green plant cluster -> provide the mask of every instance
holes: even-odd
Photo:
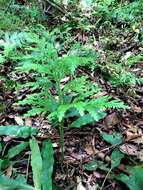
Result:
[[[40,23],[42,21],[43,17],[38,3],[36,2],[38,1],[27,1],[29,2],[25,5],[19,4],[21,3],[16,3],[16,1],[14,0],[10,0],[4,1],[6,0],[0,0],[0,30],[12,31],[19,30],[26,28],[28,26],[33,25],[38,22]]]
[[[44,113],[47,118],[53,123],[59,127],[60,136],[61,140],[62,152],[64,152],[64,126],[66,122],[70,127],[80,127],[83,125],[89,124],[99,120],[106,116],[106,110],[110,108],[120,108],[124,109],[129,108],[123,102],[118,99],[114,100],[109,96],[100,96],[100,89],[97,84],[93,82],[86,76],[81,76],[78,74],[78,70],[86,67],[88,68],[90,64],[94,64],[95,60],[93,56],[86,55],[82,50],[69,51],[66,55],[58,56],[58,52],[55,46],[55,36],[51,33],[43,32],[41,31],[40,35],[35,33],[29,32],[25,33],[26,37],[23,37],[23,41],[21,40],[20,52],[24,52],[17,57],[20,63],[18,67],[16,68],[16,72],[22,72],[28,73],[32,76],[31,81],[27,81],[22,87],[31,88],[31,93],[23,100],[18,102],[18,105],[30,105],[31,109],[24,115],[28,117],[33,116]]]
[[[100,71],[104,79],[108,80],[115,88],[129,88],[143,85],[143,78],[135,74],[132,70],[137,64],[143,60],[142,53],[138,54],[131,52],[129,57],[121,59],[124,53],[117,54],[118,46],[113,51],[113,46],[120,41],[121,37],[117,38],[117,34],[123,29],[126,34],[133,33],[133,41],[142,43],[142,27],[141,23],[143,15],[143,3],[141,0],[133,1],[102,0],[80,1],[64,1],[60,0],[50,1],[31,1],[27,2],[23,5],[14,1],[8,1],[0,0],[1,9],[0,16],[0,38],[0,67],[2,70],[6,63],[11,63],[12,72],[7,75],[1,74],[0,79],[4,84],[0,91],[6,91],[11,85],[13,89],[17,87],[19,94],[22,88],[29,92],[24,99],[14,103],[17,106],[28,106],[29,110],[25,113],[25,117],[32,117],[40,114],[50,122],[52,126],[59,128],[62,157],[62,162],[64,154],[64,131],[65,127],[74,128],[79,128],[86,125],[93,125],[107,115],[108,109],[128,109],[129,107],[121,100],[102,94],[103,90],[98,81],[91,80],[91,72],[96,79],[96,73]],[[9,149],[5,156],[3,152],[4,145],[0,142],[0,151],[1,155],[0,162],[0,189],[5,190],[14,190],[18,189],[23,190],[52,190],[52,175],[54,162],[52,144],[50,141],[44,141],[41,149],[33,136],[37,136],[37,129],[26,126],[0,126],[0,135],[5,135],[14,138],[30,138],[30,141],[24,141],[20,144]],[[118,175],[114,175],[114,169],[118,167],[124,156],[117,147],[123,143],[123,136],[119,133],[107,134],[100,131],[100,136],[115,149],[111,152],[111,164],[106,164],[101,161],[94,159],[82,167],[86,170],[91,171],[98,169],[108,172],[113,180],[113,178],[123,182],[132,190],[141,190],[143,182],[140,174],[142,171],[142,166],[127,167],[131,175],[122,174]],[[15,157],[27,148],[30,148],[34,187],[27,185],[26,179],[22,176],[16,174],[15,179],[10,179],[4,175],[4,171],[10,166],[16,164]],[[88,40],[82,45],[74,39],[75,33],[84,37],[89,36]],[[96,42],[97,38],[103,42],[100,50],[93,48],[90,43]],[[25,74],[29,77],[25,81],[12,78],[12,74],[17,75]],[[41,2],[46,2],[47,8],[44,8],[43,12],[40,6]],[[106,58],[102,60],[102,52],[107,50],[111,53],[105,53]],[[0,112],[4,112],[5,106],[0,103]],[[52,22],[52,18],[58,19],[56,27]],[[104,181],[100,188],[103,189]],[[64,11],[60,11],[62,6]],[[46,10],[50,12],[44,12]]]
[[[7,154],[3,155],[2,151],[4,146],[4,143],[0,143],[0,189],[7,190],[17,190],[15,189],[24,190],[48,190],[46,189],[52,190],[52,175],[54,162],[54,158],[53,154],[54,154],[51,141],[50,140],[46,140],[42,143],[41,152],[37,140],[32,136],[37,135],[38,131],[38,130],[28,126],[0,126],[0,135],[8,135],[8,136],[17,138],[19,137],[25,139],[29,137],[31,139],[28,141],[21,141],[21,143],[16,145],[11,148],[9,148]],[[15,168],[17,163],[19,162],[15,161],[15,157],[20,154],[26,149],[30,149],[31,157],[31,164],[33,173],[33,177],[34,187],[31,186],[27,184],[27,179],[23,176],[25,175],[15,174],[14,173],[15,179],[9,178],[10,177],[4,175],[4,170],[11,166]]]

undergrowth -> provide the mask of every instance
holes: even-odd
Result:
[[[56,127],[59,131],[62,156],[60,160],[64,161],[64,131],[66,127],[71,128],[80,128],[87,125],[95,126],[95,123],[106,117],[109,109],[128,109],[129,107],[121,100],[111,95],[103,95],[103,83],[102,79],[115,89],[120,89],[125,92],[131,89],[136,90],[137,87],[142,87],[143,81],[142,71],[135,70],[139,64],[142,64],[143,58],[142,48],[143,38],[142,32],[143,4],[142,0],[132,1],[120,1],[114,0],[94,1],[53,1],[45,0],[33,1],[7,0],[9,1],[0,0],[1,11],[0,14],[0,65],[1,72],[0,77],[0,90],[3,97],[8,91],[16,91],[20,98],[13,106],[14,111],[18,107],[28,107],[28,111],[23,115],[28,118],[40,115],[48,121],[52,127]],[[33,136],[37,135],[38,131],[33,128],[25,126],[10,126],[0,126],[0,135],[10,136],[16,138],[30,138],[20,144],[5,150],[5,145],[0,142],[0,152],[1,156],[0,163],[0,189],[14,190],[17,189],[24,190],[31,189],[42,190],[52,190],[52,175],[54,162],[52,144],[50,141],[44,141],[40,149],[37,141]],[[111,172],[111,178],[124,182],[132,190],[136,189],[140,190],[140,182],[142,180],[139,174],[142,170],[141,166],[128,167],[128,169],[133,175],[127,175],[122,173],[119,175],[114,175],[114,169],[120,164],[121,160],[124,156],[119,150],[117,146],[123,143],[123,136],[119,133],[107,134],[97,129],[101,137],[108,143],[115,147],[111,154],[111,164],[106,164],[95,159],[82,167],[91,172],[98,169],[108,172],[107,177]],[[16,164],[16,155],[29,148],[31,155],[31,162],[34,188],[28,185],[26,179],[22,176],[14,173],[14,180],[5,176],[7,168]],[[1,114],[6,113],[6,106],[0,100],[0,110]],[[100,188],[102,190],[107,179],[106,176]],[[26,96],[20,97],[22,90],[26,91]],[[138,176],[139,182],[136,185],[136,176]],[[18,75],[25,76],[19,80]],[[132,180],[133,186],[129,185]],[[10,69],[7,72],[6,68]]]
[[[32,77],[32,81],[27,82],[21,86],[26,87],[31,89],[31,94],[27,95],[26,99],[18,102],[18,105],[29,105],[33,108],[26,113],[25,116],[34,116],[38,114],[44,113],[47,118],[55,124],[58,125],[61,139],[62,151],[63,149],[64,129],[64,125],[70,117],[76,117],[76,120],[69,124],[68,123],[69,127],[80,127],[87,124],[91,123],[105,117],[106,113],[106,109],[113,108],[128,108],[119,100],[112,100],[112,97],[108,96],[101,96],[99,92],[101,91],[97,84],[89,80],[88,76],[80,76],[78,72],[78,68],[88,67],[95,62],[94,58],[89,55],[83,54],[78,50],[79,54],[75,54],[76,50],[59,58],[57,50],[54,46],[54,40],[52,40],[52,36],[46,32],[43,32],[41,36],[31,33],[27,33],[27,37],[22,50],[26,54],[20,55],[19,59],[20,63],[19,67],[17,67],[17,72],[24,72],[29,73]]]

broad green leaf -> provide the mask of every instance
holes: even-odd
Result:
[[[89,171],[95,171],[97,168],[105,171],[109,171],[111,169],[107,168],[107,166],[104,162],[95,160],[92,160],[92,161],[84,165],[84,169],[88,170]]]
[[[34,138],[30,140],[31,156],[31,163],[33,175],[33,179],[35,188],[35,190],[41,190],[41,183],[42,167],[42,159],[39,147],[37,142]]]
[[[111,167],[112,169],[116,167],[120,164],[121,160],[124,156],[118,149],[116,149],[112,152],[111,159],[112,159],[111,163]]]
[[[87,110],[92,117],[93,117],[96,122],[103,118],[107,115],[105,112],[98,110],[94,108],[93,109],[89,108],[91,109],[87,109]]]
[[[82,116],[73,122],[72,123],[69,127],[72,128],[79,128],[84,125],[91,123],[94,121],[94,118],[89,115],[91,114],[87,114],[83,116]]]
[[[14,157],[19,154],[19,153],[25,149],[26,149],[26,148],[29,144],[29,142],[22,142],[21,144],[17,145],[16,146],[11,148],[11,149],[8,150],[8,158],[10,159]]]
[[[9,136],[16,137],[26,138],[33,135],[36,135],[38,131],[36,128],[34,128],[27,126],[26,126],[11,125],[7,126],[0,126],[0,135],[5,135]]]
[[[6,159],[2,160],[1,158],[0,160],[0,170],[4,170],[11,164],[10,160]]]
[[[120,174],[115,177],[117,180],[121,181],[126,184],[129,188],[131,190],[142,190],[143,188],[143,167],[141,166],[136,166],[134,167],[130,167],[128,170],[130,174],[129,176],[128,176],[124,174]]]
[[[42,177],[42,190],[52,190],[52,177],[53,169],[54,159],[53,154],[54,154],[51,141],[45,141],[44,143],[43,141],[42,154],[43,162]]]
[[[18,179],[18,181],[26,184],[27,181],[24,175],[18,174],[16,178],[17,181]]]
[[[92,161],[84,165],[84,167],[86,170],[93,171],[97,169],[98,167],[98,162],[95,160]]]
[[[20,190],[34,190],[34,188],[26,184],[21,182],[21,181],[15,179],[15,180],[9,178],[5,176],[0,176],[0,190],[17,190],[15,189]]]
[[[89,124],[95,121],[98,121],[106,116],[106,113],[104,112],[96,112],[94,109],[95,114],[94,112],[94,118],[92,115],[88,114],[86,114],[82,116],[73,122],[72,123],[69,127],[72,128],[80,128],[81,126]]]
[[[122,134],[118,133],[116,133],[116,132],[112,134],[108,134],[104,132],[101,132],[101,136],[102,136],[104,140],[113,145],[117,144],[121,144],[123,141],[123,139]]]

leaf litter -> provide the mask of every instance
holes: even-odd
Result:
[[[109,83],[107,81],[100,72],[95,74],[97,78],[107,94],[113,95],[113,97],[119,97],[127,102],[131,108],[131,109],[124,111],[108,111],[108,115],[102,120],[92,126],[88,125],[79,129],[65,129],[65,158],[62,167],[60,160],[60,155],[61,151],[59,143],[59,136],[56,129],[52,129],[48,121],[42,116],[36,116],[32,118],[24,118],[20,116],[28,108],[15,108],[12,106],[13,102],[13,96],[17,99],[22,99],[25,94],[30,93],[28,90],[24,92],[18,97],[16,91],[11,89],[6,92],[3,91],[1,98],[4,103],[0,108],[2,111],[0,114],[0,125],[11,125],[11,130],[6,133],[4,132],[2,127],[0,128],[2,147],[4,147],[3,154],[11,159],[16,156],[17,160],[17,164],[13,159],[14,167],[3,159],[0,163],[1,166],[5,171],[6,176],[10,177],[12,175],[12,171],[16,170],[20,173],[26,175],[27,172],[29,183],[32,184],[32,177],[31,173],[26,171],[28,167],[29,150],[27,142],[23,142],[21,138],[27,138],[31,136],[31,132],[25,134],[20,131],[18,132],[19,128],[13,129],[13,126],[20,125],[32,126],[34,130],[40,130],[37,138],[40,145],[46,139],[51,139],[54,149],[55,155],[54,176],[54,181],[62,189],[72,189],[76,187],[77,190],[83,190],[87,189],[92,190],[101,189],[104,179],[106,179],[103,189],[117,189],[121,190],[125,188],[118,181],[121,181],[132,190],[134,189],[141,190],[143,178],[141,178],[142,168],[139,161],[143,161],[143,133],[143,125],[142,121],[143,115],[142,108],[143,104],[142,93],[142,86],[137,85],[131,89],[116,88]],[[98,33],[99,37],[101,40],[100,45],[96,48],[98,52],[102,52],[103,56],[101,58],[100,64],[104,63],[110,50],[116,54],[119,50],[124,59],[128,60],[132,55],[140,51],[138,45],[132,42],[133,39],[129,40],[131,35],[135,33],[128,33],[129,36],[123,38],[119,43],[120,37],[118,30],[116,35],[119,46],[116,53],[114,47],[114,43],[109,47],[106,41],[103,40],[102,33]],[[34,163],[34,157],[32,157],[32,166],[39,162],[39,168],[35,170],[41,170],[42,166],[42,160],[38,146],[34,140],[30,140],[30,146],[33,151],[38,153],[40,159]],[[84,33],[78,32],[76,35],[76,40],[82,42],[83,44],[88,42],[90,33]],[[139,75],[142,75],[142,64],[141,62],[134,68],[134,72],[138,72]],[[40,173],[39,175],[34,177],[37,189],[40,189],[41,183],[39,179]],[[10,136],[10,138],[7,142],[3,142],[4,136]],[[11,68],[6,65],[4,69],[7,70],[7,75],[10,69]],[[19,76],[22,80],[26,80],[27,76]],[[23,185],[17,183],[16,188],[23,187]],[[24,187],[31,190],[31,187],[25,184]],[[5,187],[7,178],[6,179],[2,179],[4,185]],[[96,78],[89,75],[90,80],[95,79]],[[70,78],[65,78],[62,85]],[[13,151],[15,145],[17,152]],[[107,175],[112,167],[111,173],[107,176]],[[138,28],[133,32],[138,33]],[[47,152],[43,152],[43,158],[46,153]],[[13,184],[13,181],[8,181],[12,184]],[[9,146],[13,148],[9,150]],[[104,31],[104,28],[99,29]],[[94,45],[97,44],[95,40]]]

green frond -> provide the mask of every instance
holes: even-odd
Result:
[[[25,114],[24,115],[25,117],[29,117],[38,115],[42,113],[47,113],[45,112],[47,111],[42,108],[36,108],[38,107],[34,108],[34,107]]]
[[[66,56],[61,57],[57,56],[58,54],[57,50],[54,46],[54,41],[50,42],[50,34],[41,37],[37,34],[34,35],[28,34],[28,47],[25,43],[21,44],[24,49],[24,55],[21,57],[19,66],[16,69],[17,71],[26,72],[33,74],[33,81],[30,81],[22,87],[31,89],[31,94],[27,96],[24,100],[18,102],[19,105],[31,105],[32,109],[27,112],[26,116],[32,116],[37,114],[44,113],[52,121],[56,119],[60,122],[64,119],[71,114],[72,110],[76,110],[77,123],[72,124],[77,126],[80,122],[82,126],[92,120],[97,121],[102,118],[106,115],[105,110],[111,108],[119,108],[124,109],[128,108],[124,103],[119,100],[110,100],[113,98],[109,96],[102,96],[100,97],[96,96],[101,90],[96,83],[92,82],[87,76],[78,76],[76,69],[88,66],[95,58],[94,56],[90,56],[90,52],[88,55],[84,52],[76,51],[73,54],[73,51]],[[61,81],[67,77],[72,78],[63,85]],[[38,90],[38,93],[33,93],[32,90]],[[54,90],[55,95],[53,95],[52,90]]]

